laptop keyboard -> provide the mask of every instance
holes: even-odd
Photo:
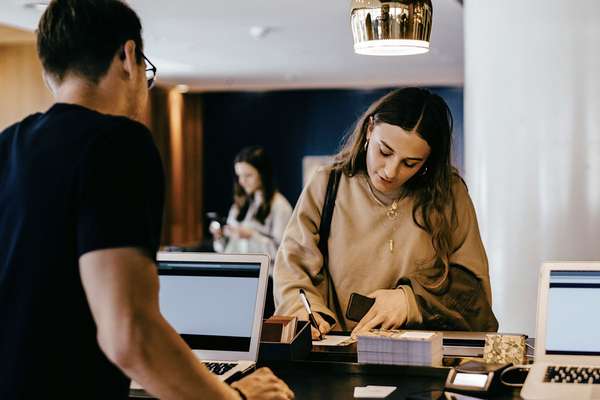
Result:
[[[544,378],[544,382],[557,383],[593,384],[600,384],[600,368],[582,367],[552,366],[547,368]]]
[[[217,375],[222,375],[224,374],[233,368],[238,364],[236,363],[212,362],[204,362],[204,365],[213,373]]]

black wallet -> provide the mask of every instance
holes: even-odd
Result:
[[[346,312],[346,318],[356,322],[360,321],[363,317],[370,309],[374,303],[376,299],[370,297],[364,296],[360,294],[356,293],[351,293],[348,305]]]

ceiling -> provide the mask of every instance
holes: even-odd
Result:
[[[369,88],[409,85],[446,86],[463,86],[463,8],[458,0],[433,0],[434,14],[430,52],[423,55],[396,57],[380,57],[354,55],[349,18],[350,0],[173,0],[165,1],[131,0],[127,2],[140,14],[144,28],[145,52],[158,69],[160,82],[167,85],[186,84],[193,90],[255,90],[297,88],[345,88],[352,87]],[[42,11],[24,7],[25,0],[0,0],[0,23],[30,30],[34,30]],[[262,38],[254,38],[250,33],[253,27],[263,27],[268,31]],[[0,29],[0,43],[5,35]]]

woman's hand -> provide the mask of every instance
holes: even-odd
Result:
[[[254,234],[254,230],[250,228],[247,228],[242,226],[238,226],[226,225],[224,228],[224,232],[226,236],[231,237],[236,237],[242,239],[247,239],[251,238]]]
[[[371,308],[359,322],[352,332],[352,337],[355,338],[359,333],[368,331],[376,327],[383,329],[394,329],[400,327],[406,322],[408,311],[408,305],[405,292],[401,289],[382,289],[369,294],[369,297],[375,298],[375,302]]]
[[[318,312],[312,312],[319,327],[318,331],[311,323],[311,335],[313,340],[319,340],[319,334],[324,335],[330,332],[333,326]],[[299,319],[309,321],[308,313],[304,312],[299,317]]]
[[[212,221],[209,226],[209,230],[213,237],[213,240],[218,240],[222,238],[223,236],[223,230],[220,223],[216,221]]]
[[[244,226],[239,226],[237,231],[237,235],[242,239],[248,239],[252,237],[254,233],[254,230],[250,228],[242,227]]]

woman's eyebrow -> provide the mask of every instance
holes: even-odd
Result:
[[[416,161],[421,161],[424,159],[420,157],[406,157],[403,159],[407,160]],[[395,152],[393,148],[388,145],[384,140],[380,140],[381,145],[382,144],[387,148],[393,153]]]
[[[416,157],[406,157],[405,160],[418,161],[422,161],[423,159],[424,158]]]
[[[380,139],[380,143],[381,143],[386,147],[393,153],[394,153],[394,149],[390,146],[383,140]]]

